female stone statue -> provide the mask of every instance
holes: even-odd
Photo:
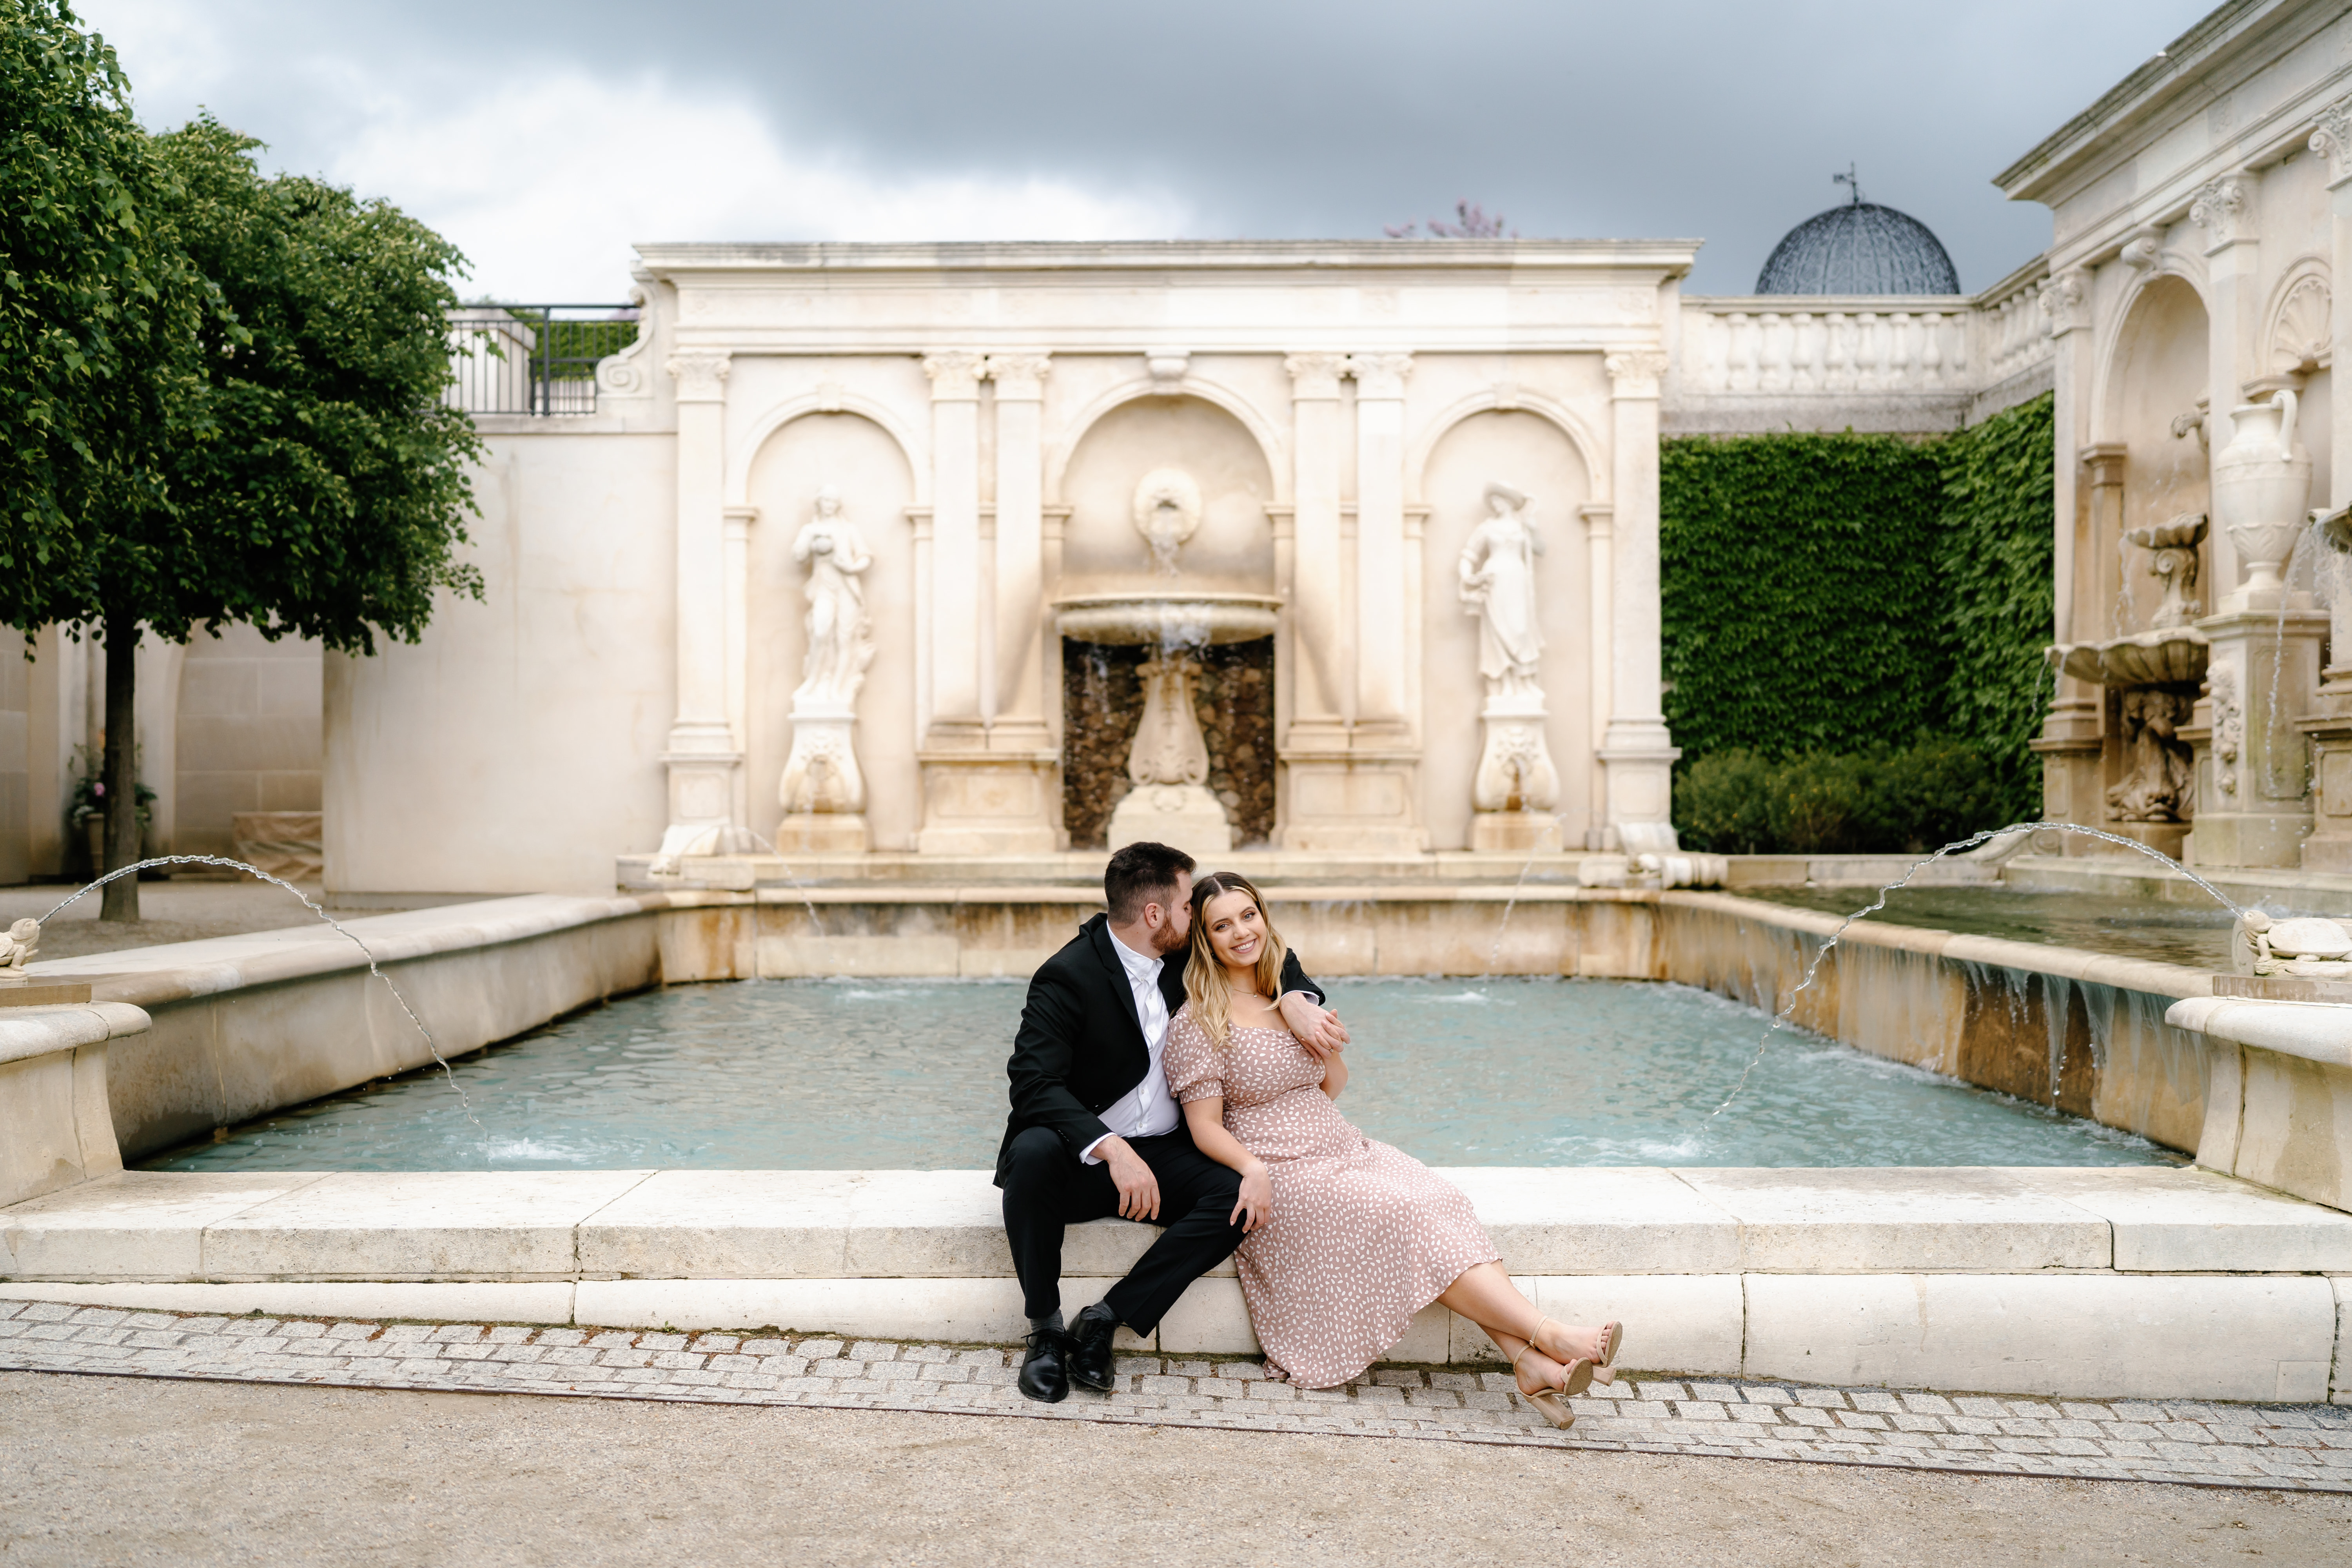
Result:
[[[863,603],[860,577],[873,563],[857,528],[843,515],[839,493],[829,485],[817,492],[812,519],[800,530],[793,545],[793,560],[807,568],[804,679],[795,692],[794,712],[851,711],[865,671],[876,652]]]
[[[1542,644],[1535,587],[1535,561],[1545,550],[1542,540],[1525,517],[1528,497],[1499,480],[1486,486],[1486,500],[1489,511],[1466,542],[1459,561],[1460,597],[1481,618],[1480,667],[1491,697],[1535,694]]]

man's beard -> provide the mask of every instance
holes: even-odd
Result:
[[[1153,940],[1157,952],[1163,956],[1173,953],[1186,947],[1189,942],[1189,928],[1180,933],[1171,923],[1162,926],[1154,935]]]

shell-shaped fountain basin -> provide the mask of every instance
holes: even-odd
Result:
[[[1071,596],[1054,600],[1055,627],[1061,636],[1077,640],[1109,644],[1181,647],[1255,640],[1275,635],[1282,600],[1276,596],[1228,593],[1132,592]]]
[[[2210,658],[2210,645],[2204,634],[2189,627],[2165,627],[2095,644],[2059,645],[2047,648],[2045,657],[2066,675],[2095,683],[2116,687],[2192,686],[2203,680]]]

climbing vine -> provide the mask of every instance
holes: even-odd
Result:
[[[2040,803],[2038,767],[2028,746],[2048,691],[2040,653],[2052,626],[2052,403],[2047,395],[1946,438],[1924,442],[1853,434],[1677,438],[1661,444],[1662,581],[1667,717],[1685,757],[1678,774],[1678,812],[1698,846],[1737,850],[1900,848],[1958,825],[1963,832],[2033,814]]]

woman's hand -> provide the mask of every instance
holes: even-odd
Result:
[[[1254,1232],[1270,1221],[1272,1210],[1272,1190],[1269,1172],[1264,1163],[1256,1163],[1243,1172],[1236,1207],[1229,1217],[1229,1224],[1245,1215],[1244,1233]]]

